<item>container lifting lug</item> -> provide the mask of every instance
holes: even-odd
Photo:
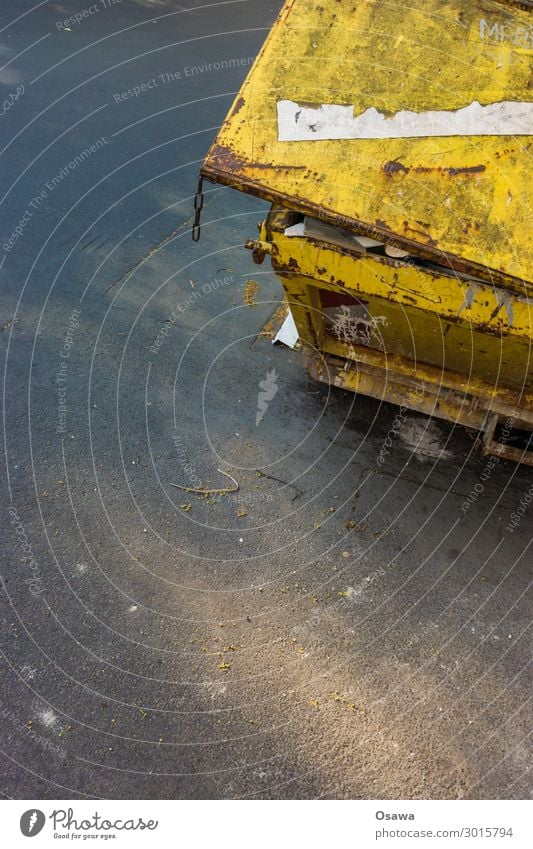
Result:
[[[259,239],[257,240],[249,238],[245,243],[245,248],[246,248],[252,251],[252,258],[255,263],[259,265],[263,263],[266,255],[272,253],[272,243]]]

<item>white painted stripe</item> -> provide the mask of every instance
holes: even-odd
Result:
[[[503,101],[483,106],[476,100],[464,108],[452,111],[430,111],[418,112],[402,110],[389,117],[372,107],[354,117],[354,106],[325,104],[314,107],[304,106],[290,100],[282,100],[277,102],[278,132],[278,141],[304,141],[346,139],[381,139],[435,136],[533,135],[533,103],[527,102]]]

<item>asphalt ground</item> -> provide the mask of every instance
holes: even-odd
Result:
[[[134,0],[88,4],[3,0],[1,11],[2,173],[0,345],[3,357],[2,589],[0,610],[2,794],[11,798],[529,798],[529,770],[531,470],[504,461],[488,466],[470,432],[414,414],[398,419],[397,408],[314,383],[305,373],[300,352],[274,346],[264,328],[279,308],[282,289],[266,263],[258,270],[242,246],[268,207],[231,189],[208,185],[201,242],[190,239],[198,167],[282,4],[247,0],[212,3]],[[218,469],[237,480],[239,491],[206,497],[170,486],[225,488],[233,485]],[[260,383],[275,389],[258,423]]]

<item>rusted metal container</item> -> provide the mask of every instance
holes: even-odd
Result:
[[[272,201],[273,207],[256,240],[248,242],[258,262],[268,254],[283,285],[314,377],[475,428],[483,432],[485,450],[533,465],[525,436],[522,448],[499,436],[504,424],[520,431],[533,431],[533,376],[531,362],[533,303],[530,185],[533,121],[530,87],[533,51],[533,22],[528,3],[484,0],[414,0],[406,6],[377,0],[352,3],[288,0],[202,165],[201,176]]]

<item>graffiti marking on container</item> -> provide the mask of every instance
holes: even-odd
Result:
[[[340,341],[351,343],[370,344],[372,340],[375,336],[380,337],[380,326],[388,324],[385,316],[370,316],[361,314],[361,308],[354,309],[342,304],[338,313],[333,317],[332,326],[332,333]]]

